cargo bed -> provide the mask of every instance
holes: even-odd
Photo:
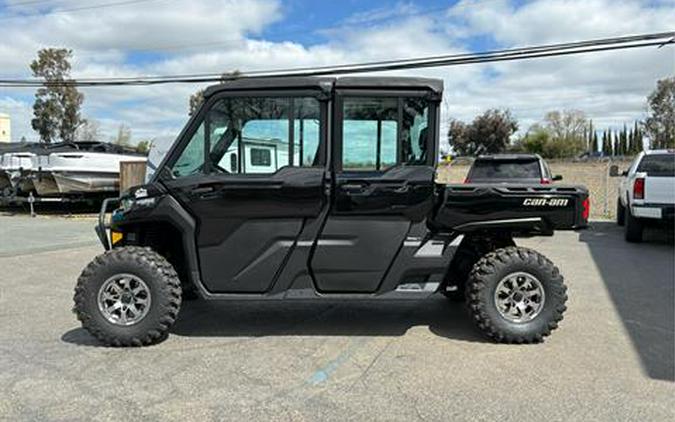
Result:
[[[585,187],[564,185],[501,185],[458,184],[454,185],[438,185],[439,204],[430,223],[434,229],[442,231],[448,230],[464,232],[503,228],[521,235],[552,234],[554,230],[571,230],[585,228],[588,223],[589,208],[588,191]]]

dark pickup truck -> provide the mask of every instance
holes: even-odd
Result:
[[[549,260],[533,250],[516,246],[513,238],[553,234],[554,230],[571,230],[586,227],[588,216],[588,193],[584,187],[557,185],[446,185],[435,183],[442,82],[434,79],[345,77],[341,78],[242,78],[208,88],[201,109],[193,115],[146,185],[131,189],[119,199],[105,201],[97,231],[106,250],[84,269],[75,289],[75,312],[85,328],[107,345],[126,346],[151,344],[165,337],[178,314],[182,299],[234,300],[323,299],[355,300],[420,299],[436,293],[465,301],[479,327],[495,341],[523,343],[541,341],[561,321],[567,297],[561,274]],[[104,224],[106,209],[111,202],[119,203],[108,225]]]

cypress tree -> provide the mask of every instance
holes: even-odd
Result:
[[[592,154],[595,148],[593,146],[593,138],[594,132],[593,123],[591,119],[589,122],[588,134],[586,138],[586,149],[590,155],[591,154]]]
[[[635,137],[633,138],[635,139],[633,152],[636,154],[640,153],[643,149],[642,138],[642,131],[637,121],[635,121],[634,124]]]

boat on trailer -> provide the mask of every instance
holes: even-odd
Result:
[[[120,162],[129,161],[146,161],[146,157],[120,146],[98,142],[79,143],[67,144],[53,149],[48,154],[37,158],[37,169],[33,176],[38,194],[43,195],[70,195],[115,192],[119,190],[119,180]]]
[[[30,176],[33,169],[33,160],[41,148],[35,144],[17,144],[4,148],[0,157],[0,192],[26,194],[30,193],[35,189],[32,178]]]
[[[0,153],[0,194],[25,196],[32,192],[43,197],[83,196],[119,191],[119,181],[120,161],[147,161],[146,157],[130,149],[117,145],[100,142],[73,142],[47,145],[41,144],[22,144],[4,148]]]

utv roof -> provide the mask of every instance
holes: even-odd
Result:
[[[333,89],[347,88],[360,89],[377,89],[426,90],[441,96],[443,89],[443,81],[439,79],[410,77],[299,77],[245,77],[240,79],[228,80],[222,83],[208,87],[203,95],[207,97],[219,92],[230,91],[277,89],[318,89],[328,93]]]

